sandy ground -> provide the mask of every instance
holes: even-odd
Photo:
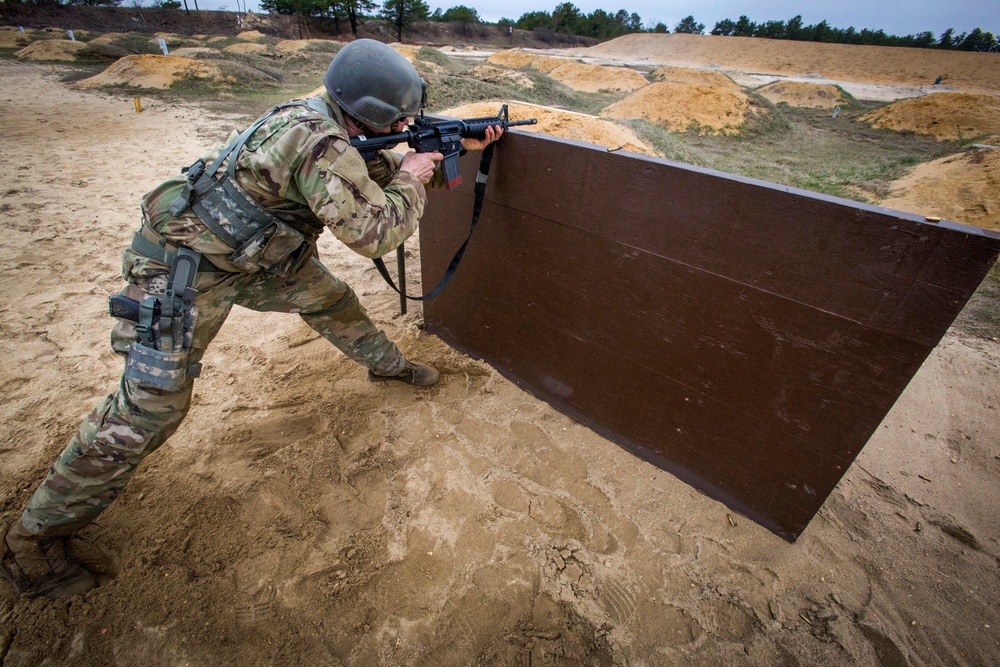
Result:
[[[303,40],[284,40],[279,42],[274,48],[275,52],[281,55],[287,56],[296,54],[315,45],[319,45],[324,46],[339,43],[331,40],[301,39]]]
[[[918,165],[893,184],[890,193],[880,204],[889,207],[963,222],[1000,232],[1000,135],[984,139],[982,143],[971,146],[966,151]]]
[[[520,71],[503,67],[499,67],[487,64],[470,67],[466,72],[467,76],[483,81],[495,83],[509,83],[529,89],[534,87],[534,83],[527,75]]]
[[[222,51],[230,53],[242,54],[265,55],[273,54],[274,48],[266,44],[247,42],[241,42],[233,44],[222,49]]]
[[[631,68],[613,67],[605,67],[575,62],[567,62],[551,70],[547,75],[573,89],[588,92],[600,92],[604,91],[619,92],[630,92],[648,84],[647,79]]]
[[[544,133],[553,136],[603,146],[612,150],[622,149],[633,152],[656,156],[656,150],[626,127],[594,116],[521,102],[508,103],[510,120],[537,119],[536,125],[522,126],[521,131]],[[485,101],[455,107],[441,111],[442,115],[459,118],[494,116],[503,101]]]
[[[221,73],[217,64],[176,55],[171,56],[139,54],[122,57],[102,72],[76,84],[82,88],[90,88],[116,84],[122,84],[143,88],[168,88],[177,80],[185,76],[221,79]]]
[[[35,41],[16,52],[16,57],[29,60],[60,61],[74,61],[81,50],[85,49],[86,45],[82,42],[52,39]]]
[[[697,68],[670,66],[663,66],[652,71],[649,76],[654,81],[687,83],[725,88],[741,92],[741,86],[721,72]]]
[[[354,286],[372,314],[409,355],[440,367],[443,381],[430,391],[376,385],[293,316],[235,311],[207,355],[189,418],[170,442],[149,457],[130,486],[75,548],[101,575],[101,587],[68,603],[19,599],[0,585],[0,654],[4,666],[227,665],[993,665],[1000,660],[1000,616],[997,412],[1000,407],[1000,343],[951,331],[939,345],[798,543],[790,545],[518,390],[487,366],[464,357],[422,331],[419,307],[400,318],[396,300],[367,262],[325,237],[320,254],[333,271]],[[115,383],[122,363],[108,348],[107,295],[120,289],[119,256],[136,226],[138,196],[225,137],[233,121],[149,100],[137,115],[130,99],[71,89],[57,81],[48,65],[4,61],[0,63],[0,111],[6,128],[3,162],[9,181],[0,195],[0,384],[0,515],[13,518],[82,418]],[[418,284],[415,241],[409,282]],[[49,104],[25,106],[21,99],[46,99]]]
[[[821,84],[787,81],[782,81],[769,84],[755,91],[776,104],[784,103],[790,106],[833,109],[839,105],[848,103],[848,99],[841,90],[830,84]]]
[[[564,64],[566,59],[547,56],[521,49],[512,49],[493,53],[487,58],[487,62],[497,65],[515,68],[529,67],[543,73],[547,73]]]
[[[865,60],[855,63],[856,70],[849,73],[842,73],[843,78],[834,79],[807,69],[811,63],[808,59],[795,66],[791,62],[789,72],[774,72],[769,66],[758,72],[755,62],[743,62],[731,57],[724,66],[717,64],[711,51],[700,53],[701,58],[691,56],[680,57],[670,53],[657,53],[655,43],[636,46],[627,44],[608,47],[602,52],[591,52],[585,49],[549,50],[543,51],[530,49],[494,52],[486,51],[456,53],[452,55],[478,59],[486,58],[488,62],[509,67],[529,67],[547,73],[568,59],[601,66],[633,68],[641,72],[658,70],[663,68],[686,69],[721,73],[742,87],[755,88],[774,83],[793,82],[838,86],[859,100],[880,101],[886,102],[942,92],[955,92],[959,91],[944,82],[940,84],[906,85],[871,81],[863,78],[870,64]],[[881,54],[873,51],[870,56],[876,60]],[[991,94],[997,94],[998,89],[990,89]],[[660,39],[673,37],[658,35]],[[689,74],[685,80],[692,78]]]
[[[642,118],[674,132],[683,132],[692,128],[703,134],[739,134],[739,129],[756,111],[751,105],[750,99],[744,92],[725,85],[717,86],[673,81],[663,81],[650,84],[601,110],[600,116],[615,118]]]
[[[1000,132],[1000,97],[959,93],[944,93],[922,97],[897,101],[860,117],[874,126],[898,130],[907,130],[922,134],[932,135],[941,140],[969,140],[983,134]]]
[[[791,77],[794,81],[807,74],[814,81],[825,78],[824,83],[841,83],[853,96],[864,99],[890,99],[883,97],[868,97],[854,84],[866,84],[877,87],[868,89],[873,93],[878,87],[931,88],[939,76],[943,78],[941,85],[960,92],[1000,94],[1000,54],[871,46],[860,46],[752,38],[678,34],[665,35],[635,34],[625,36],[585,49],[567,50],[566,54],[605,64],[630,64],[652,66],[667,64],[709,67],[743,73],[777,77]]]

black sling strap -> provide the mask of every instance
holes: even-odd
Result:
[[[432,298],[442,291],[449,282],[455,273],[474,232],[479,219],[486,191],[488,174],[494,151],[495,143],[491,143],[483,151],[474,188],[475,200],[469,234],[455,254],[439,284],[428,293],[422,296],[412,296],[404,293],[397,287],[390,276],[382,259],[377,257],[373,261],[376,267],[383,278],[396,292],[407,299],[421,301]]]

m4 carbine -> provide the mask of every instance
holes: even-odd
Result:
[[[448,189],[453,188],[462,182],[458,164],[458,158],[462,149],[461,138],[484,138],[487,127],[501,126],[504,131],[511,127],[536,124],[537,120],[533,118],[519,121],[509,121],[508,108],[505,103],[495,117],[490,116],[457,120],[432,121],[420,114],[403,132],[380,135],[351,137],[350,142],[361,154],[366,161],[374,158],[379,150],[388,149],[405,142],[418,153],[439,152],[443,154],[442,168]]]

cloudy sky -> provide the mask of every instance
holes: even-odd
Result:
[[[581,0],[573,3],[585,14],[599,8],[612,13],[620,9],[638,13],[645,24],[665,23],[672,29],[682,18],[691,15],[706,26],[707,34],[718,20],[729,18],[735,21],[743,13],[756,23],[768,20],[786,20],[800,13],[807,25],[827,20],[833,27],[880,28],[891,34],[901,35],[912,34],[928,30],[938,35],[951,26],[961,33],[979,27],[995,34],[1000,33],[1000,0],[835,0],[831,3],[806,0],[753,0],[742,2],[731,0],[600,0]],[[430,7],[443,9],[462,4],[475,8],[485,20],[494,21],[504,17],[516,19],[526,12],[542,10],[552,12],[559,0],[461,0],[449,1],[427,0]],[[236,0],[198,0],[200,9],[237,9]],[[247,0],[250,10],[256,9],[256,0]]]

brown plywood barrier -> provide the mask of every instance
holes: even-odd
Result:
[[[488,363],[523,388],[600,433],[791,541],[800,535],[998,257],[1000,235],[951,223],[928,224],[915,216],[643,156],[618,153],[563,140],[512,132],[498,148],[481,221],[456,276],[440,295],[425,303],[426,328],[454,347]],[[454,191],[432,193],[420,235],[423,285],[435,285],[468,231],[477,153],[463,158],[464,185]]]

